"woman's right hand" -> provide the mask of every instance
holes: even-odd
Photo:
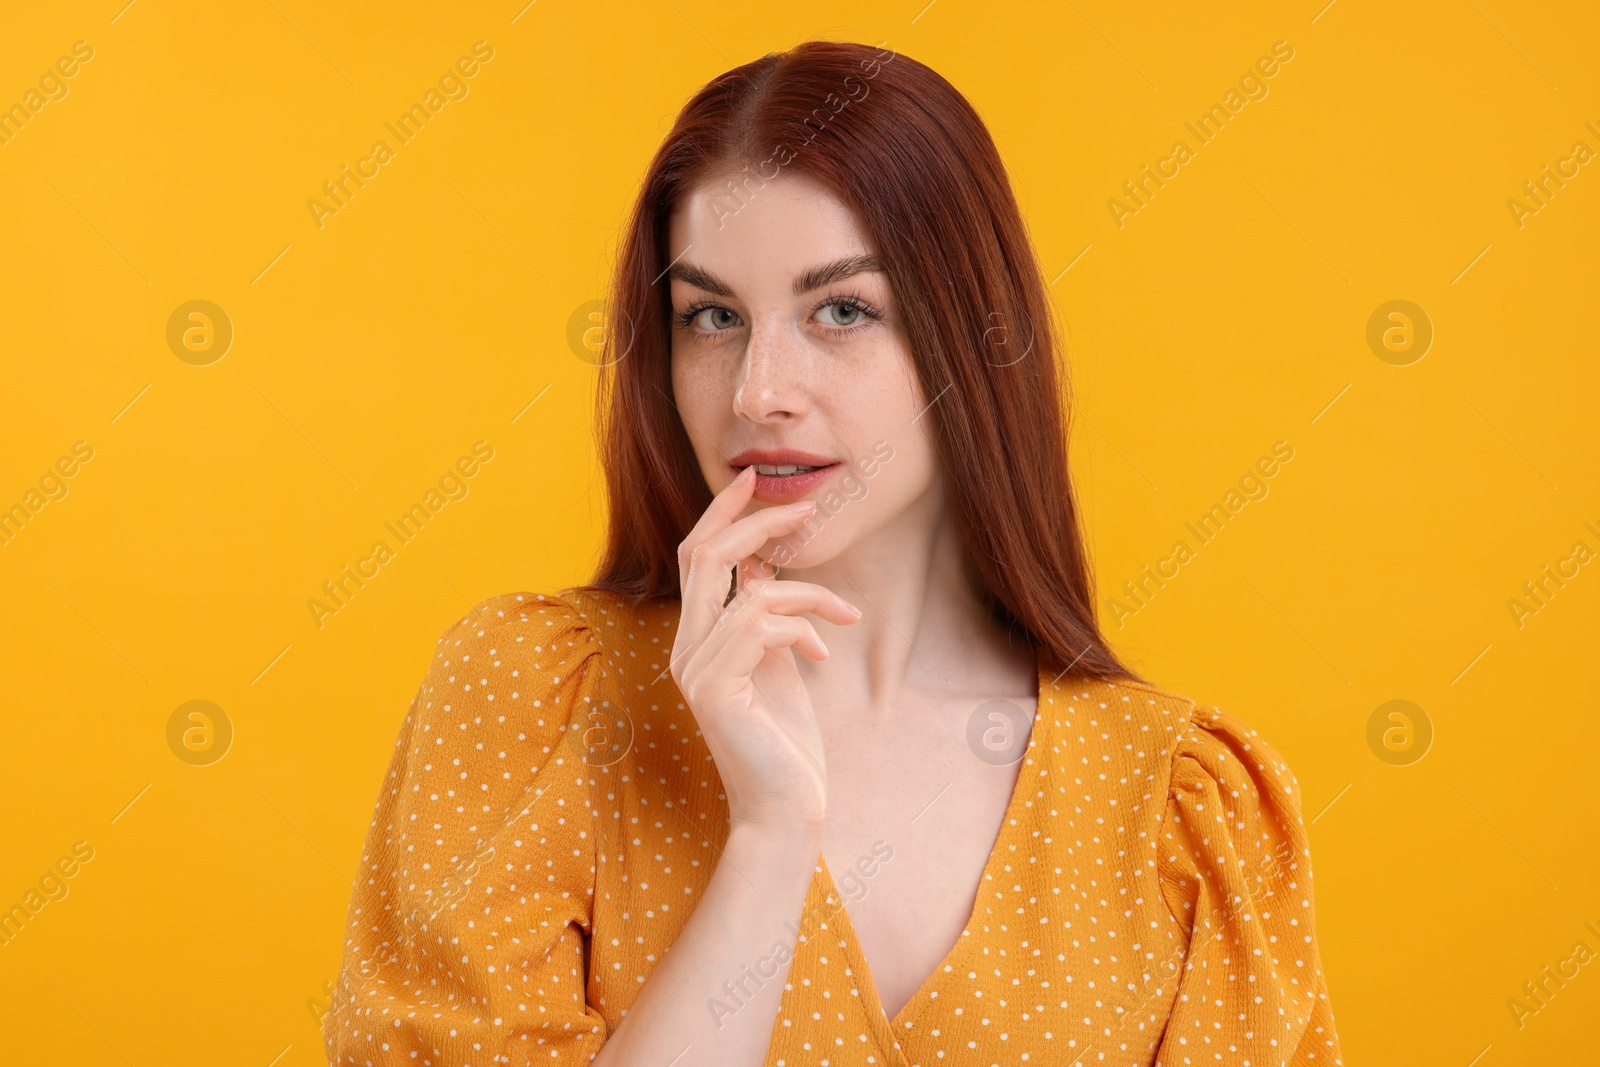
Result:
[[[826,773],[823,744],[810,699],[794,660],[794,651],[817,662],[829,655],[806,612],[844,626],[859,620],[862,612],[837,594],[818,584],[762,577],[776,572],[757,552],[769,542],[797,529],[809,517],[813,500],[768,507],[738,519],[754,492],[753,467],[746,467],[713,501],[678,549],[682,608],[669,669],[704,734],[726,791],[732,824],[819,830],[826,810]],[[736,573],[738,590],[726,604],[730,582]]]

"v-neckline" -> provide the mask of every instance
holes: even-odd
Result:
[[[893,1018],[888,1017],[843,897],[833,879],[824,855],[819,852],[819,873],[827,896],[840,900],[840,907],[834,918],[840,929],[840,936],[861,976],[857,986],[870,1017],[883,1019],[888,1024],[890,1041],[895,1043],[907,1020],[923,1007],[933,987],[966,946],[984,903],[985,887],[990,883],[1003,851],[1009,831],[1015,824],[1026,801],[1023,797],[1025,772],[1029,755],[1040,741],[1039,726],[1047,693],[1054,690],[1054,681],[1046,676],[1043,652],[1036,651],[1035,664],[1038,692],[1035,710],[1029,726],[1027,744],[1019,761],[1017,776],[993,845],[985,862],[967,921],[949,951],[939,961]]]

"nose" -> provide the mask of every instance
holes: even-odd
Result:
[[[734,397],[734,410],[737,415],[755,422],[793,420],[805,415],[808,405],[803,352],[797,341],[781,322],[772,321],[761,327],[752,329],[740,370],[740,381]]]

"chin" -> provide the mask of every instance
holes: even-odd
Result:
[[[808,531],[804,527],[796,534],[792,534],[782,539],[771,557],[783,572],[802,570],[828,562],[837,557],[844,546],[838,537],[823,530],[811,531],[807,540]]]

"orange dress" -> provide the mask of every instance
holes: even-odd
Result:
[[[713,760],[667,668],[678,618],[677,600],[641,603],[573,590],[559,597],[516,592],[489,598],[446,631],[400,731],[362,855],[336,991],[323,1025],[329,1060],[336,1064],[431,1067],[587,1063],[618,1024],[704,893],[729,830],[727,805]],[[766,1062],[771,1067],[956,1064],[1329,1066],[1342,1063],[1315,934],[1310,858],[1298,784],[1282,758],[1234,715],[1149,686],[1062,676],[1040,657],[1038,704],[1018,778],[965,930],[942,962],[892,1020],[880,1004],[839,888],[819,852]]]

